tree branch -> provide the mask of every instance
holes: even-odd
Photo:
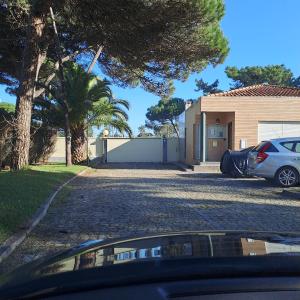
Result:
[[[169,119],[171,124],[173,127],[176,134],[179,140],[179,133],[177,129],[176,124],[175,125],[172,118],[170,119]]]
[[[90,49],[90,46],[89,48],[81,49],[83,50],[78,50],[73,53],[62,58],[62,63],[69,61],[73,59],[78,55],[81,54],[86,51]],[[46,86],[50,84],[50,83],[54,78],[56,75],[56,73],[54,71],[52,74],[47,77],[45,84]],[[45,89],[43,88],[36,90],[34,94],[34,98],[36,98],[38,97],[45,92]],[[56,71],[59,70],[59,62],[57,61],[54,66],[54,67]]]
[[[47,85],[43,83],[38,82],[37,85],[38,86],[46,92],[50,93],[57,101],[58,98],[58,101],[61,97],[61,95],[58,95],[56,90],[51,87],[51,85]],[[38,98],[37,96],[36,98]]]
[[[103,48],[103,46],[99,46],[99,47],[88,69],[87,72],[89,75],[92,71],[92,70],[96,63],[99,57],[102,52]]]

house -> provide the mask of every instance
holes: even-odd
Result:
[[[190,101],[186,102],[186,109],[179,119],[179,123],[181,142],[181,160],[189,164],[200,164],[206,162],[218,162],[226,149],[238,150],[244,148],[257,144],[261,141],[273,138],[283,137],[300,136],[300,88],[284,87],[272,85],[260,84],[205,96],[194,102]]]

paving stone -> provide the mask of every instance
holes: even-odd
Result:
[[[300,231],[300,195],[300,189],[294,188],[293,193],[283,192],[282,188],[277,187],[262,179],[233,179],[224,177],[219,174],[200,174],[192,172],[183,172],[169,166],[150,164],[117,164],[106,166],[102,169],[93,170],[89,173],[74,180],[71,185],[71,191],[66,199],[54,203],[43,220],[18,248],[0,267],[0,272],[6,272],[37,257],[49,254],[91,239],[100,239],[116,237],[125,237],[153,233],[194,230],[256,230],[279,231]]]

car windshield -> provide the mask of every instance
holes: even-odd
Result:
[[[58,274],[60,270],[74,274],[83,269],[103,268],[130,263],[140,264],[150,261],[201,259],[206,262],[210,258],[259,256],[262,261],[270,256],[298,256],[300,235],[300,51],[299,24],[300,1],[167,0],[64,0],[58,1],[0,0],[0,288],[2,281]]]

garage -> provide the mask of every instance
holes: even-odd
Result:
[[[258,142],[262,141],[276,138],[289,137],[295,137],[300,136],[300,122],[288,122],[276,121],[272,122],[268,121],[269,122],[259,122],[258,127]]]

